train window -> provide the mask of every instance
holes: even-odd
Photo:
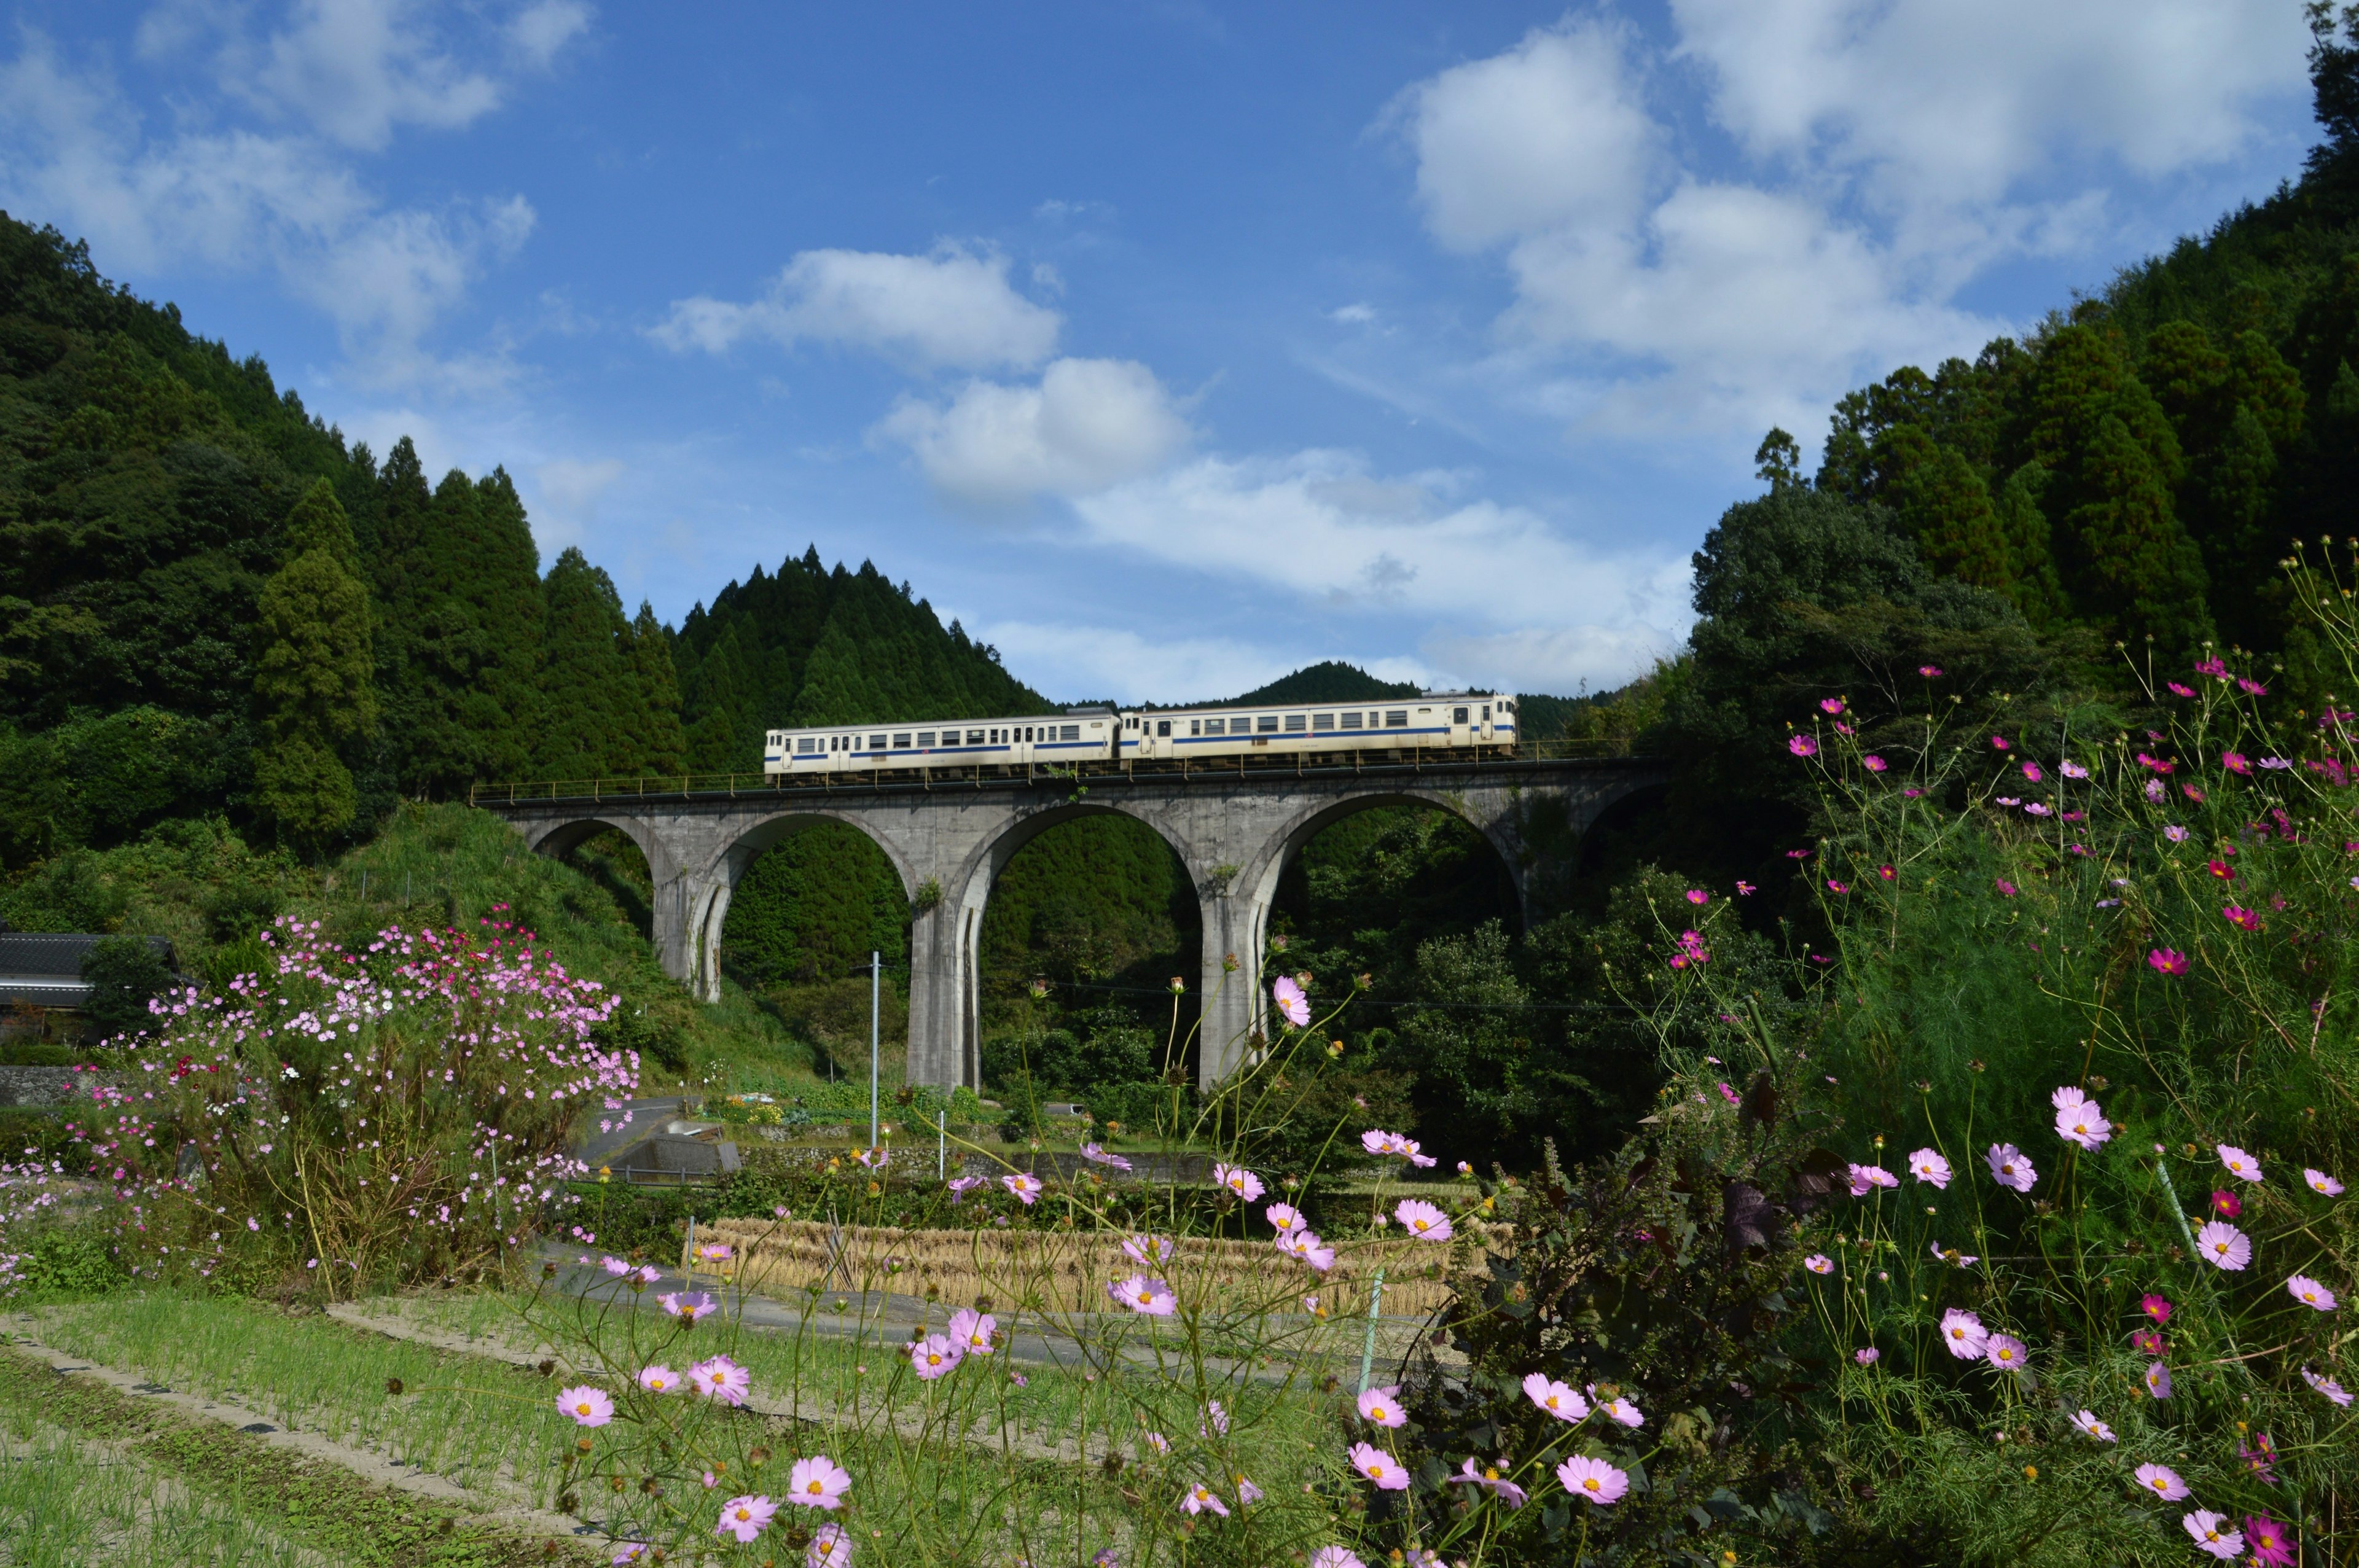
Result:
[[[1362,726],[1362,716],[1357,712],[1348,712],[1342,715],[1342,728],[1347,730],[1359,730]]]
[[[1387,710],[1385,715],[1385,724],[1386,728],[1404,728],[1408,727],[1408,716],[1407,710]]]
[[[1158,720],[1158,737],[1169,737],[1171,733],[1171,720]]]
[[[1453,708],[1451,711],[1451,724],[1456,725],[1466,725],[1469,721],[1469,708],[1463,706]]]
[[[930,749],[936,745],[936,736],[934,732],[919,732],[916,738],[916,745],[921,749]]]
[[[1314,730],[1332,730],[1335,727],[1335,716],[1332,714],[1320,714],[1312,716],[1311,726]]]
[[[1189,732],[1190,736],[1201,736],[1203,730],[1203,722],[1200,719],[1190,721],[1190,729]]]
[[[1276,732],[1278,729],[1279,719],[1277,715],[1261,715],[1256,717],[1256,728],[1258,732]]]
[[[912,738],[910,734],[906,732],[894,734],[892,743],[895,749],[906,749],[911,747]]]
[[[1286,716],[1284,722],[1284,730],[1288,732],[1301,732],[1307,729],[1307,716],[1298,714]]]
[[[871,751],[881,751],[886,749],[887,744],[887,738],[884,735],[870,735],[867,741],[867,749]]]
[[[1482,722],[1490,722],[1492,716],[1492,708],[1488,705],[1482,705],[1480,718]]]
[[[1081,739],[1080,730],[1081,727],[1077,724],[1060,726],[1060,740],[1068,741],[1077,741]]]
[[[817,746],[817,741],[815,738],[804,737],[798,741],[797,749],[798,752],[804,753],[815,752]]]
[[[972,730],[965,732],[965,743],[969,745],[979,745],[984,743],[984,732],[980,730]]]
[[[1512,701],[1504,701],[1498,705],[1502,712],[1508,715],[1514,715],[1517,710],[1516,704]]]

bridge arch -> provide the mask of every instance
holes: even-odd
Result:
[[[764,852],[822,823],[838,823],[854,829],[884,853],[900,881],[905,898],[914,900],[920,881],[907,849],[861,815],[835,809],[799,807],[761,817],[714,845],[699,864],[685,868],[690,890],[684,913],[697,991],[705,1000],[718,1000],[723,932],[735,888]]]
[[[658,886],[679,871],[668,841],[639,818],[628,813],[617,812],[520,826],[529,852],[559,859],[605,830],[620,832],[637,847],[646,861],[651,880]]]

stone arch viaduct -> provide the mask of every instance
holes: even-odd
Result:
[[[1565,870],[1581,836],[1613,802],[1667,778],[1661,765],[1644,759],[1530,760],[1508,759],[1218,773],[1106,771],[1083,776],[883,778],[871,783],[661,792],[658,783],[552,797],[545,785],[478,793],[474,805],[505,816],[538,852],[560,853],[607,827],[626,834],[643,852],[654,883],[653,937],[663,968],[708,1000],[718,1000],[720,936],[734,888],[762,851],[821,821],[845,822],[868,836],[892,861],[913,902],[908,1072],[911,1083],[980,1087],[979,945],[984,910],[995,879],[1018,849],[1045,829],[1089,813],[1122,813],[1151,826],[1175,851],[1198,892],[1201,926],[1200,1079],[1209,1087],[1234,1070],[1258,1020],[1256,974],[1281,870],[1317,832],[1349,814],[1378,805],[1417,803],[1455,812],[1498,851],[1527,914],[1541,883]],[[1228,955],[1240,959],[1240,973],[1223,974]]]

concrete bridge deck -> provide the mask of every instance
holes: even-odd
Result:
[[[535,849],[556,854],[609,827],[629,836],[645,856],[655,887],[653,935],[664,968],[708,1000],[718,999],[720,936],[733,889],[762,851],[822,821],[844,822],[867,835],[893,863],[913,906],[908,1072],[911,1083],[979,1085],[979,943],[983,911],[995,878],[1023,844],[1052,826],[1087,815],[1114,812],[1147,823],[1174,849],[1197,892],[1201,923],[1200,1080],[1209,1086],[1235,1069],[1260,1022],[1260,974],[1271,903],[1283,866],[1326,826],[1376,805],[1421,803],[1460,815],[1498,851],[1524,909],[1551,870],[1567,866],[1582,835],[1614,801],[1666,780],[1664,764],[1646,758],[1559,758],[1414,752],[1358,753],[1348,762],[1287,756],[1184,767],[1096,762],[1071,769],[886,772],[822,781],[741,775],[501,786],[474,791],[473,804],[506,817]]]

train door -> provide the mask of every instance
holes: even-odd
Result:
[[[1473,705],[1468,703],[1455,703],[1449,708],[1448,744],[1453,748],[1472,745],[1473,739]]]
[[[1489,702],[1479,704],[1476,717],[1477,724],[1475,732],[1477,740],[1483,743],[1488,743],[1494,740],[1494,708]]]

